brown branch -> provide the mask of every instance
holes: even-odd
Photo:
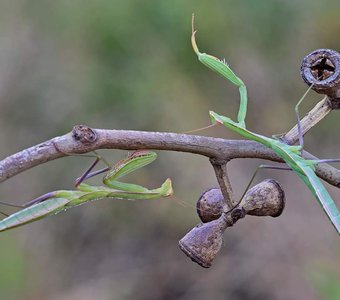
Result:
[[[316,106],[300,121],[302,134],[304,135],[313,127],[317,124],[324,118],[332,111],[332,104],[328,97],[323,98],[318,104],[317,102]],[[298,126],[296,125],[287,133],[286,133],[282,139],[287,144],[291,145],[295,144],[298,140],[299,139],[298,130]]]
[[[211,157],[210,162],[214,169],[217,180],[221,190],[222,196],[223,194],[224,201],[228,208],[227,210],[231,210],[237,203],[234,200],[233,192],[232,189],[231,184],[227,170],[227,162],[229,161],[222,161]]]
[[[75,126],[73,131],[62,136],[57,137],[14,154],[0,161],[0,182],[1,182],[31,168],[49,161],[74,154],[86,153],[94,150],[103,149],[120,149],[125,150],[148,149],[185,152],[193,153],[220,160],[229,160],[237,158],[257,158],[280,162],[284,162],[274,152],[262,145],[253,141],[235,140],[227,140],[219,138],[171,133],[118,130],[92,129],[85,126]],[[317,173],[322,179],[335,186],[340,187],[340,171],[326,164],[323,164],[317,167]],[[306,158],[311,158],[311,155],[304,151]]]

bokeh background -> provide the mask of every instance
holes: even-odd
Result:
[[[340,51],[340,2],[336,0],[192,1],[144,1],[114,0],[78,1],[9,0],[0,2],[0,153],[1,158],[70,130],[74,124],[85,124],[99,128],[181,132],[209,124],[208,109],[234,117],[238,106],[238,90],[198,63],[190,45],[191,15],[195,11],[199,46],[204,51],[225,59],[248,86],[250,99],[247,125],[253,131],[268,135],[284,132],[294,125],[293,107],[307,88],[299,76],[300,62],[306,54],[317,48],[332,48]],[[283,215],[278,219],[248,217],[226,231],[224,246],[211,269],[203,269],[189,260],[178,248],[178,240],[199,222],[194,207],[196,200],[203,190],[217,184],[211,167],[205,158],[181,153],[159,152],[159,159],[152,165],[129,177],[130,181],[155,188],[167,177],[173,178],[176,199],[131,202],[106,199],[92,203],[18,229],[0,234],[0,299],[104,299],[340,299],[340,247],[339,238],[311,194],[295,175],[276,171],[263,171],[258,179],[277,178],[286,190],[287,204]],[[23,203],[48,191],[72,188],[74,180],[92,161],[86,157],[69,157],[45,164],[23,173],[1,184],[0,194],[2,202]],[[334,112],[309,133],[306,139],[307,149],[320,157],[339,157],[336,123],[340,117]],[[245,159],[231,162],[230,169],[235,194],[240,196],[259,160]],[[240,138],[227,130],[213,129],[202,134],[231,138]],[[108,160],[118,160],[127,154],[122,151],[101,151]],[[311,93],[302,109],[305,113],[319,100],[320,96]],[[328,186],[339,206],[340,193]]]

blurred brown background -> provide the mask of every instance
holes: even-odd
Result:
[[[300,62],[306,54],[317,48],[331,48],[340,51],[340,2],[335,0],[264,1],[155,1],[104,0],[92,1],[76,1],[10,0],[0,2],[0,148],[1,158],[70,130],[76,123],[102,128],[181,132],[209,124],[208,109],[234,117],[239,103],[237,89],[198,63],[190,44],[190,24],[192,11],[196,13],[197,38],[201,50],[225,59],[248,86],[250,99],[247,123],[249,129],[267,135],[284,132],[294,124],[293,107],[307,88],[299,77]],[[293,174],[275,171],[263,171],[257,180],[273,177],[280,181],[286,190],[287,206],[282,216],[276,219],[248,217],[226,231],[224,247],[211,269],[203,269],[189,260],[178,248],[178,240],[199,221],[193,207],[202,190],[217,184],[207,159],[187,154],[162,152],[155,163],[130,177],[131,181],[153,187],[169,176],[173,179],[177,199],[191,203],[187,208],[173,199],[129,202],[106,199],[99,201],[9,232],[2,233],[0,239],[0,299],[7,299],[248,299],[340,299],[340,249],[339,238],[309,191]],[[16,203],[23,203],[48,191],[71,188],[74,180],[91,163],[89,158],[69,157],[40,166],[2,183],[0,191],[1,200]],[[336,122],[340,117],[333,113],[306,136],[306,148],[321,158],[339,157]],[[248,159],[233,161],[230,166],[235,194],[241,194],[259,161]],[[240,138],[226,130],[220,129],[202,133],[227,138]],[[305,113],[319,100],[320,96],[311,93],[302,108]],[[107,159],[120,159],[127,154],[121,151],[101,151]],[[339,192],[330,187],[331,192],[340,207]]]

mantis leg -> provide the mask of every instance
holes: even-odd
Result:
[[[22,205],[17,205],[5,202],[1,202],[0,200],[0,205],[3,205],[11,207],[19,208],[23,208],[26,206]],[[0,214],[6,217],[10,216],[6,213],[2,211],[0,211]]]
[[[132,160],[136,166],[137,164],[136,162],[139,156],[148,156],[151,152],[142,150],[138,150],[128,155],[128,157],[117,162],[113,165],[109,165],[106,160],[95,151],[93,151],[96,155],[95,154],[96,159],[92,165],[78,178],[77,177],[75,187],[77,187],[84,181],[88,179],[111,170],[113,171],[103,178],[105,179],[115,176],[117,178],[115,174],[120,172],[120,177],[124,176],[129,173],[150,163],[156,159],[155,153],[152,153],[152,159],[143,164],[138,164],[138,168],[130,168]],[[107,167],[101,169],[93,172],[91,172],[96,165],[97,165],[99,161],[103,161],[107,166]],[[124,170],[124,172],[121,171]],[[110,182],[110,180],[107,181]]]
[[[17,205],[5,202],[0,201],[0,205],[3,205],[11,207],[19,208],[21,209],[26,207],[26,205]],[[10,216],[8,214],[3,212],[4,211],[0,211],[0,214],[5,216],[6,217]]]
[[[35,204],[43,202],[54,197],[54,192],[50,192],[48,193],[47,193],[36,198],[30,201],[21,207],[25,208]]]
[[[150,190],[142,186],[136,184],[126,183],[117,180],[121,178],[132,172],[133,172],[151,163],[157,158],[157,154],[153,152],[144,150],[140,150],[132,153],[125,159],[119,161],[108,169],[104,169],[90,173],[84,177],[85,179],[103,172],[109,171],[104,177],[103,182],[106,187],[95,187],[83,183],[78,186],[78,190],[85,192],[92,192],[94,193],[102,191],[106,193],[118,195],[119,194],[118,198],[141,199],[157,198],[170,195],[172,193],[171,182],[169,179],[164,182],[160,188]]]
[[[108,170],[109,168],[110,167],[103,168],[105,169],[100,170],[101,172],[96,171],[91,173],[91,172],[96,165],[97,165],[100,160],[100,159],[98,156],[96,159],[86,171],[78,178],[77,178],[75,183],[75,187],[77,187],[85,180],[89,178],[102,173]],[[94,175],[92,174],[97,173]]]
[[[314,166],[318,164],[327,163],[325,164],[332,163],[339,163],[340,161],[340,159],[309,159],[311,160],[306,160],[304,161],[310,165],[310,166]]]
[[[211,55],[205,53],[201,53],[198,48],[195,37],[196,31],[194,27],[194,15],[192,15],[192,35],[191,37],[192,47],[201,63],[216,73],[230,81],[233,84],[238,87],[240,96],[240,104],[238,113],[237,117],[238,123],[240,127],[244,128],[246,127],[245,122],[246,115],[247,111],[247,91],[246,86],[243,82],[233,71],[224,60],[221,60]]]
[[[82,155],[84,154],[79,155],[79,156],[92,157],[96,157],[95,161],[90,167],[82,176],[78,178],[76,182],[76,186],[77,186],[84,180],[91,177],[104,172],[108,170],[109,169],[108,167],[104,169],[100,170],[102,172],[97,171],[92,173],[90,173],[91,171],[98,163],[101,159],[106,165],[107,163],[97,152],[93,151],[96,155]],[[4,205],[19,208],[25,208],[38,203],[43,202],[54,197],[55,197],[54,191],[40,196],[30,201],[23,205],[16,205],[5,202],[0,202],[1,205]],[[0,214],[2,214],[6,216],[8,216],[8,215],[0,211]],[[77,154],[71,154],[74,155],[78,156]]]
[[[256,176],[259,171],[259,170],[264,169],[268,169],[285,170],[292,171],[292,170],[289,166],[285,165],[284,166],[272,165],[266,165],[262,164],[257,167],[250,180],[238,203],[237,205],[242,201],[245,195],[250,187]]]
[[[123,192],[124,191],[130,193],[133,197],[132,193],[148,193],[153,194],[153,191],[137,185],[125,183],[121,183],[114,180],[121,177],[122,177],[131,172],[142,167],[156,159],[156,154],[152,152],[142,151],[137,151],[132,154],[126,159],[118,162],[112,167],[107,167],[103,169],[97,171],[91,172],[101,159],[106,165],[107,163],[102,157],[95,152],[94,151],[95,155],[91,155],[90,157],[96,157],[96,159],[85,173],[80,177],[76,181],[76,187],[78,187],[84,180],[113,169],[104,179],[104,184],[106,180],[107,186],[114,188]],[[0,202],[0,204],[21,208],[25,208],[45,201],[54,198],[58,198],[62,195],[59,195],[57,191],[55,192],[50,192],[40,196],[30,201],[24,205],[15,205],[8,203]],[[93,188],[87,185],[83,185],[81,190],[89,189],[93,192],[92,190]],[[154,194],[159,194],[163,192],[163,190],[156,189]],[[140,157],[144,157],[141,161]],[[140,161],[137,163],[138,158]],[[2,214],[6,215],[5,213]]]
[[[91,165],[80,177],[76,179],[75,186],[76,187],[77,187],[85,180],[92,177],[103,173],[108,171],[111,167],[109,163],[100,155],[94,150],[92,151],[95,154],[89,156],[97,158],[95,160]],[[91,173],[91,172],[96,165],[97,165],[99,161],[102,161],[107,167],[97,171]],[[90,155],[85,155],[88,156]]]
[[[18,208],[22,209],[37,203],[39,203],[49,199],[53,197],[51,194],[53,193],[48,193],[34,199],[27,203],[23,205],[17,205],[5,202],[0,202],[0,205],[4,205],[6,206]],[[4,215],[4,216],[8,217],[9,215],[1,211],[0,210],[0,214]]]
[[[298,131],[299,140],[299,144],[301,147],[301,151],[303,151],[304,144],[302,128],[301,127],[301,122],[299,114],[299,107],[303,101],[306,97],[310,90],[312,89],[313,85],[314,84],[312,84],[303,95],[296,105],[295,108],[295,113],[297,125]]]
[[[336,163],[340,162],[340,159],[318,159],[316,160],[312,160],[315,164],[324,163]]]
[[[127,174],[150,163],[156,159],[156,154],[152,152],[144,151],[137,151],[129,155],[127,159],[118,161],[115,165],[106,167],[97,171],[91,172],[101,159],[107,166],[108,164],[97,152],[93,151],[96,154],[89,157],[96,157],[96,159],[91,165],[76,181],[76,187],[85,192],[97,192],[97,189],[94,191],[94,187],[84,184],[80,186],[84,180],[90,178],[108,171],[112,169],[104,178],[104,182],[107,186],[131,193],[146,192],[151,192],[148,190],[140,186],[126,183],[120,183],[114,180]],[[61,197],[58,192],[51,192],[38,197],[25,204],[24,207],[26,207],[43,202],[47,200],[52,198]],[[138,157],[143,157],[142,162],[135,163],[140,158]],[[99,187],[99,191],[103,189]]]
[[[216,123],[217,124],[213,124],[209,125],[199,128],[183,132],[181,133],[184,134],[188,134],[201,131],[214,127],[218,124]]]
[[[21,208],[25,206],[21,205],[17,205],[5,202],[0,202],[0,205],[4,205],[12,207]]]
[[[23,208],[24,206],[15,205],[8,203],[4,202],[0,202],[1,205],[9,206],[19,208]],[[2,215],[6,217],[7,217],[10,215],[2,211],[0,211],[0,215]]]
[[[63,210],[65,206],[69,201],[68,199],[54,198],[42,203],[38,203],[22,209],[17,212],[10,215],[0,221],[0,231],[4,231],[7,230],[30,223],[43,218],[49,215],[54,214],[58,212]]]
[[[154,161],[157,157],[156,153],[149,151],[144,151],[140,150],[132,153],[124,160],[122,160],[117,163],[111,168],[112,170],[104,177],[103,182],[108,187],[122,191],[128,192],[139,193],[147,193],[151,191],[139,185],[128,183],[123,183],[116,180],[120,178],[126,176],[126,175],[147,165]]]
[[[170,196],[173,193],[171,181],[170,179],[165,180],[161,187],[150,190],[141,186],[133,184],[119,182],[116,180],[150,163],[156,159],[157,154],[150,151],[136,151],[131,154],[125,159],[118,162],[111,167],[109,165],[107,168],[93,172],[91,172],[102,158],[96,153],[96,159],[89,168],[77,181],[78,190],[60,190],[47,193],[30,201],[18,211],[10,215],[3,213],[6,217],[0,221],[0,231],[8,230],[46,217],[69,209],[76,206],[92,201],[104,198],[127,199],[153,199]],[[108,171],[103,181],[106,186],[93,186],[83,183],[81,181],[96,175]]]

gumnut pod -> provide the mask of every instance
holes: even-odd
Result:
[[[220,250],[223,242],[223,235],[226,225],[224,218],[224,214],[222,214],[220,218],[216,220],[203,224],[199,224],[195,227],[182,238],[179,242],[179,246],[182,251],[193,261],[197,263],[201,266],[205,268],[209,268],[212,264],[213,261]]]
[[[318,49],[305,56],[301,65],[301,75],[304,81],[310,86],[313,84],[312,89],[318,93],[327,95],[331,100],[334,99],[340,98],[340,54],[336,51],[329,49]]]
[[[200,219],[203,223],[210,222],[219,218],[221,215],[223,211],[224,203],[224,199],[221,191],[220,188],[210,188],[202,193],[198,200],[196,205],[197,213]]]
[[[282,187],[276,180],[272,179],[267,179],[251,188],[246,194],[241,202],[239,206],[244,210],[246,214],[250,215],[259,216],[265,216],[278,217],[282,212],[285,206],[285,195]]]

